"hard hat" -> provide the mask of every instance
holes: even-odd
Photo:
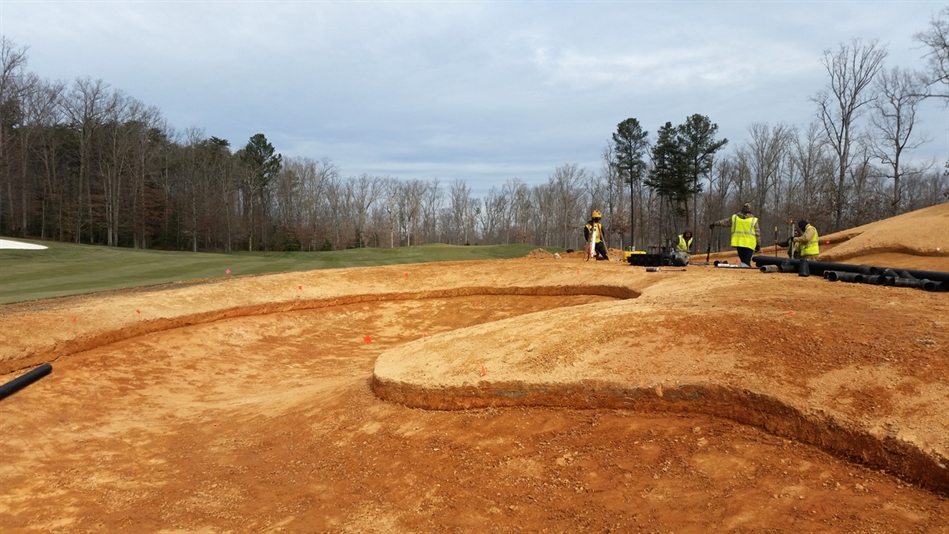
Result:
[[[601,212],[597,210],[593,210],[592,214],[592,218],[601,218]]]

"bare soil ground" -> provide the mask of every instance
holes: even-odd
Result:
[[[234,278],[0,306],[0,384],[38,363],[53,361],[54,373],[0,402],[0,532],[949,532],[949,293],[827,282],[821,278],[699,266],[653,273],[618,262],[592,262],[537,253],[518,260],[411,265]],[[949,203],[828,237],[821,259],[949,272]]]

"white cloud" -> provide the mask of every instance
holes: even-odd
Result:
[[[471,176],[500,183],[514,175],[542,182],[558,164],[574,161],[598,170],[599,153],[620,120],[635,116],[652,133],[665,121],[680,122],[693,113],[707,114],[736,145],[752,122],[784,122],[804,127],[814,116],[808,97],[824,85],[826,74],[820,64],[821,52],[855,36],[890,43],[889,65],[922,66],[911,37],[944,2],[309,2],[148,2],[23,2],[4,0],[0,8],[0,32],[30,48],[30,69],[50,79],[99,78],[150,105],[158,106],[177,129],[197,126],[240,147],[254,133],[264,133],[283,153],[336,160],[344,174]],[[944,141],[927,145],[926,154],[947,156]],[[925,123],[944,138],[944,121],[926,119]]]

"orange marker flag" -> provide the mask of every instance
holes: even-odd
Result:
[[[301,290],[302,290],[302,285],[298,286],[298,289]]]
[[[481,366],[480,374],[481,376],[485,376],[486,374],[486,369],[484,365]]]
[[[364,340],[364,342],[368,344],[369,343],[371,342],[371,339],[369,335],[366,335],[363,340]]]

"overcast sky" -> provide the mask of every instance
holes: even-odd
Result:
[[[668,120],[677,126],[695,112],[709,117],[729,140],[728,153],[747,140],[752,123],[787,124],[804,128],[815,119],[815,104],[809,99],[828,82],[822,53],[854,38],[877,39],[888,47],[887,67],[923,68],[925,51],[913,38],[948,1],[934,1],[482,1],[86,1],[0,0],[0,33],[28,49],[28,69],[49,80],[99,79],[159,110],[178,131],[195,126],[240,148],[256,133],[263,133],[283,156],[329,157],[346,177],[367,173],[409,179],[466,180],[477,196],[515,176],[530,184],[543,183],[559,164],[576,163],[595,173],[603,167],[600,155],[620,121],[634,116],[652,135]],[[949,110],[931,101],[922,110],[919,129],[933,140],[913,153],[915,160],[949,160]]]

